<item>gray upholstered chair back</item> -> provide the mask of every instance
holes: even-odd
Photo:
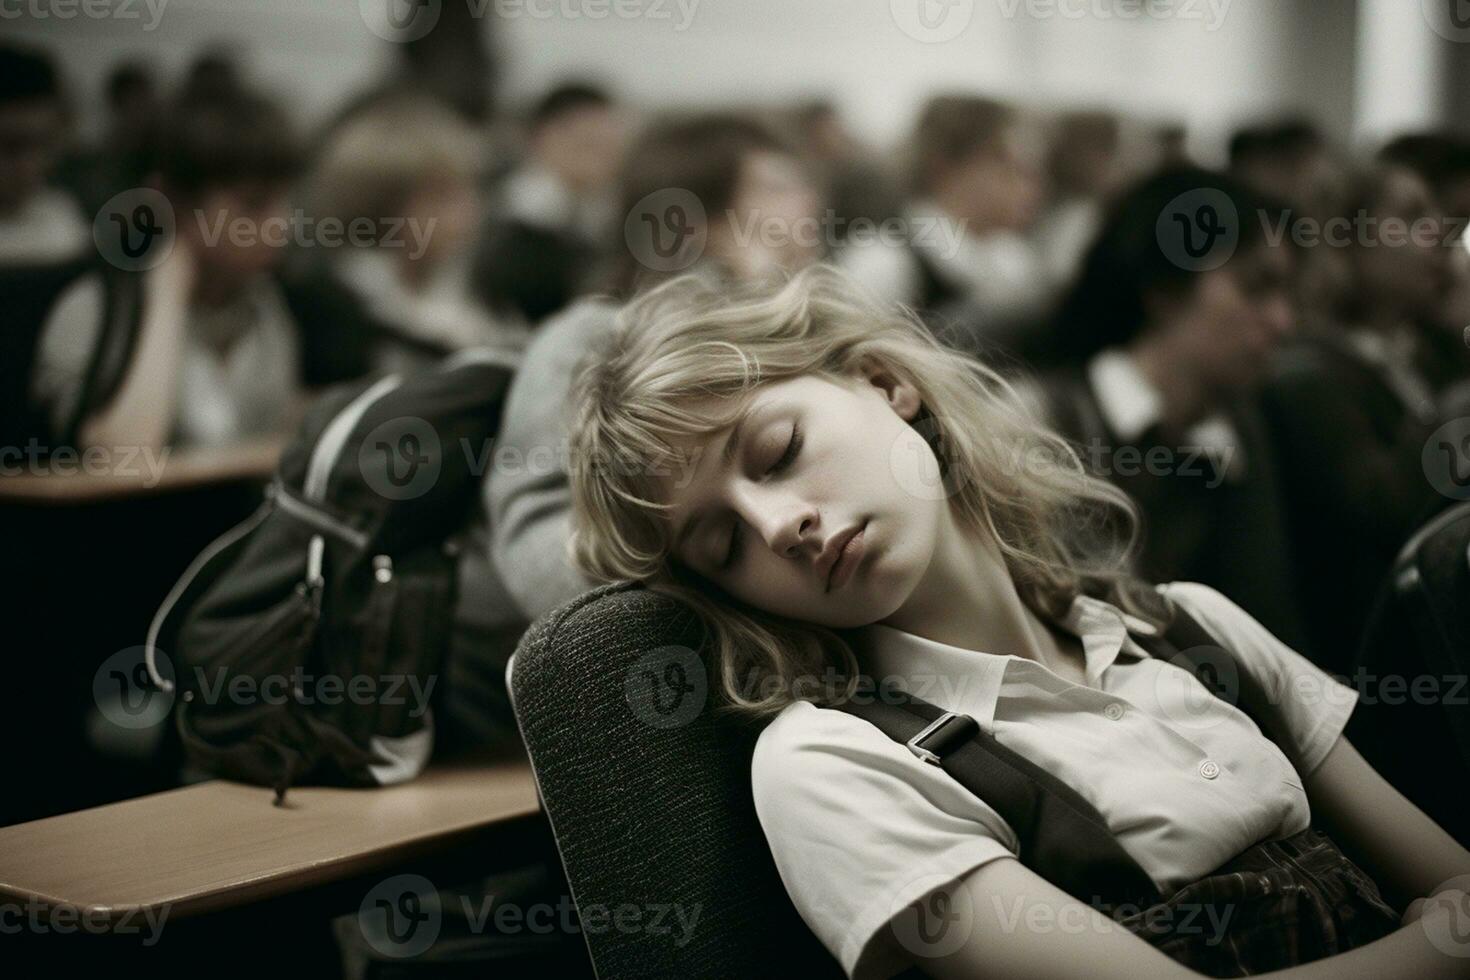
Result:
[[[757,729],[714,711],[713,675],[699,653],[699,625],[693,613],[672,600],[635,586],[617,585],[595,589],[537,622],[522,640],[509,673],[514,706],[597,973],[602,979],[781,976],[840,978],[843,972],[800,920],[784,890],[753,808],[748,767]]]

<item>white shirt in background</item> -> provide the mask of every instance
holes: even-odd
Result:
[[[182,447],[226,445],[240,440],[283,432],[294,421],[293,408],[301,386],[300,346],[297,327],[286,306],[279,284],[271,277],[261,277],[229,305],[215,309],[190,308],[183,328],[171,444]],[[50,313],[41,333],[32,385],[34,398],[48,406],[53,424],[59,428],[75,413],[89,365],[102,336],[105,317],[105,291],[99,276],[89,275],[78,280],[62,294]],[[158,276],[157,268],[145,275]]]
[[[225,446],[245,439],[285,432],[294,420],[293,409],[302,388],[298,327],[290,314],[278,283],[271,277],[260,277],[233,303],[219,309],[190,309],[182,340],[174,441],[181,446]],[[213,344],[216,337],[229,338],[223,349]]]
[[[1104,419],[1111,433],[1122,442],[1129,443],[1139,438],[1147,428],[1163,418],[1163,396],[1137,365],[1133,357],[1121,348],[1111,348],[1098,353],[1087,365],[1087,377]],[[1222,467],[1224,479],[1234,483],[1243,480],[1247,473],[1248,461],[1238,432],[1224,413],[1216,412],[1201,420],[1185,432],[1183,450],[1196,447]]]
[[[468,289],[469,267],[467,255],[442,262],[431,279],[420,288],[411,290],[401,278],[398,255],[368,248],[348,251],[337,259],[336,271],[342,282],[361,297],[373,315],[413,337],[439,345],[451,351],[484,346],[519,355],[530,337],[527,325],[494,317],[472,298]]]
[[[837,254],[837,264],[885,301],[913,306],[920,302],[924,275],[914,252],[921,252],[938,276],[982,313],[999,318],[1041,314],[1055,292],[1029,240],[1018,232],[1000,231],[971,235],[961,222],[931,202],[919,201],[906,208],[903,215],[903,243],[893,241],[891,235],[875,235],[852,243]]]
[[[91,229],[84,217],[80,206],[72,196],[57,188],[47,188],[31,197],[13,214],[0,217],[0,265],[24,265],[59,262],[80,256],[91,243]]]

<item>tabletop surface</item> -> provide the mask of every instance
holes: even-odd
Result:
[[[267,480],[276,469],[284,442],[273,437],[225,447],[185,450],[165,449],[154,452],[131,448],[111,455],[95,450],[34,463],[6,458],[0,468],[0,501],[35,504],[66,505],[152,495],[238,480]]]
[[[0,828],[0,896],[78,909],[84,914],[117,917],[139,910],[165,908],[175,917],[239,905],[372,870],[409,849],[493,824],[535,814],[539,808],[535,784],[528,764],[523,756],[436,766],[409,783],[379,789],[292,788],[283,807],[275,807],[270,789],[217,780],[90,809]]]

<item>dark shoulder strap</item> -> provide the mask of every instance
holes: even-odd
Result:
[[[927,762],[937,765],[1001,816],[1015,832],[1019,845],[1022,864],[1078,899],[1093,904],[1159,901],[1159,893],[1152,879],[1118,843],[1103,818],[1081,794],[1050,773],[1000,743],[968,716],[949,712],[903,692],[886,690],[880,695],[865,695],[834,707],[869,722]]]
[[[1241,667],[1234,651],[1221,644],[1207,628],[1175,602],[1171,602],[1172,618],[1162,634],[1132,634],[1135,641],[1152,656],[1189,671],[1211,693],[1237,707],[1251,718],[1264,735],[1272,740],[1300,772],[1300,753],[1284,722],[1278,705],[1251,673]]]
[[[67,445],[79,444],[82,424],[89,417],[109,405],[121,386],[139,343],[143,313],[143,277],[140,273],[104,267],[97,272],[104,291],[102,322],[84,374],[72,416],[63,425],[59,438]]]

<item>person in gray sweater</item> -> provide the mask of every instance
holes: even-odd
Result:
[[[508,395],[484,493],[494,532],[490,542],[491,559],[509,593],[527,618],[535,619],[585,591],[592,584],[573,566],[567,546],[570,536],[571,496],[566,465],[571,389],[584,356],[611,331],[619,307],[606,300],[588,300],[577,303],[542,326],[528,349]]]
[[[682,271],[723,279],[753,280],[779,277],[807,265],[823,253],[822,244],[792,233],[814,221],[821,201],[792,152],[762,126],[740,116],[709,114],[652,126],[631,152],[619,184],[626,246],[615,257],[610,293],[622,299]],[[538,619],[593,585],[574,567],[569,552],[571,501],[568,470],[569,412],[573,385],[583,360],[611,330],[621,306],[611,298],[579,301],[545,322],[535,333],[508,394],[484,492],[492,529],[489,555],[503,583],[528,620]],[[694,247],[672,256],[660,247],[672,216],[684,222],[686,213],[703,214],[703,223],[675,240]],[[742,234],[741,229],[755,227],[757,217],[762,229],[775,225],[778,235]],[[643,241],[648,234],[661,236],[658,241]]]

